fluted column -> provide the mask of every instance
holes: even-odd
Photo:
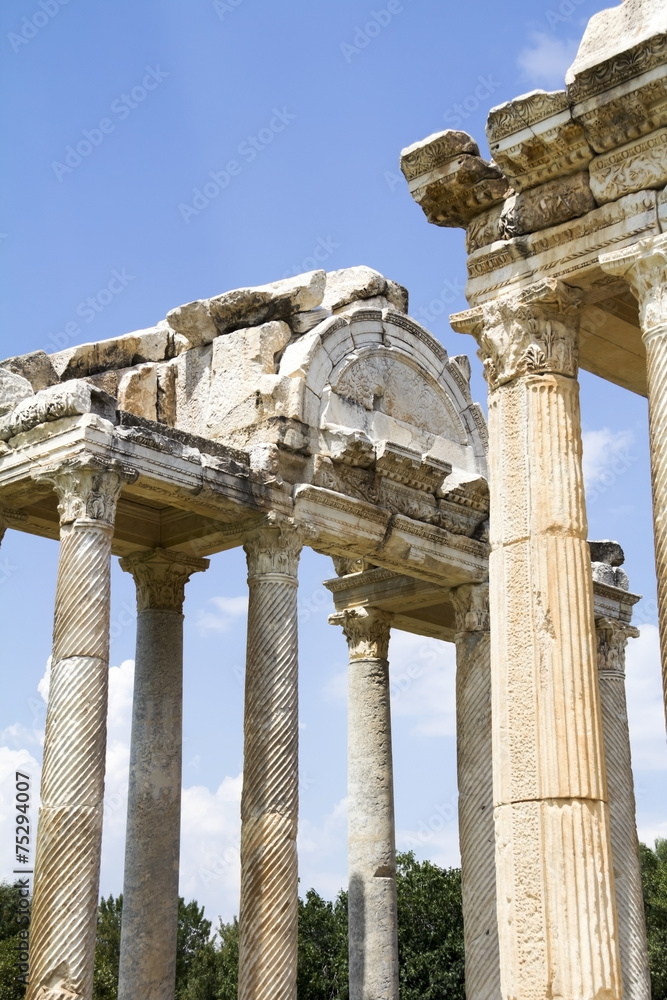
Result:
[[[489,387],[489,448],[491,505],[490,608],[496,868],[502,996],[519,1000],[556,996],[565,1000],[615,999],[621,997],[621,986],[594,628],[591,562],[587,544],[577,372],[580,293],[551,279],[499,298],[453,319],[455,329],[476,335]]]
[[[106,744],[110,599],[110,558],[116,503],[123,478],[114,468],[103,468],[91,461],[41,471],[38,477],[51,483],[58,495],[61,528],[52,659],[45,738],[30,935],[30,967],[27,1000],[91,1000],[98,901]]]
[[[622,974],[625,1000],[650,1000],[651,992],[636,815],[625,685],[625,651],[628,638],[639,636],[636,629],[609,618],[596,619],[599,678],[609,796],[611,838],[617,903]]]
[[[496,897],[495,844],[493,790],[492,713],[488,583],[461,586],[451,592],[456,618],[457,677],[456,682],[458,797],[465,950],[465,980],[467,1000],[499,1000],[501,994]]]
[[[329,623],[342,626],[349,648],[348,695],[348,838],[349,1000],[399,1000],[394,800],[388,651],[391,615],[376,609],[354,609],[330,615]]]
[[[603,269],[615,275],[624,277],[638,301],[643,340],[646,348],[654,529],[660,639],[665,709],[667,717],[667,234],[640,241],[632,247],[601,256],[600,263]]]
[[[121,937],[118,1000],[174,1000],[178,910],[182,756],[183,608],[185,585],[193,573],[208,569],[209,561],[162,549],[157,549],[123,558],[120,566],[134,577],[137,593],[137,629]]]
[[[239,1000],[296,1000],[298,888],[297,848],[298,798],[298,663],[297,640],[297,572],[302,543],[301,532],[289,524],[260,528],[248,537],[244,546],[248,562],[249,599],[244,734],[244,766],[241,811],[241,898],[240,915]]]

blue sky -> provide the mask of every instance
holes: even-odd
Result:
[[[4,271],[0,354],[4,356],[98,340],[153,325],[176,304],[313,268],[313,257],[328,270],[366,263],[410,288],[411,312],[453,353],[475,354],[473,341],[451,333],[447,314],[465,307],[463,233],[427,226],[398,171],[399,149],[445,127],[460,127],[484,144],[484,121],[489,107],[536,87],[558,88],[589,16],[609,4],[584,0],[457,3],[420,0],[330,0],[271,3],[266,0],[121,0],[113,5],[79,0],[6,0],[0,12],[4,100],[0,112],[7,153],[0,195],[0,254]],[[218,555],[187,587],[182,893],[205,903],[209,917],[236,913],[246,585],[241,552]],[[667,833],[667,754],[660,702],[645,401],[583,372],[581,380],[590,537],[618,539],[625,548],[632,589],[646,597],[637,609],[643,636],[630,645],[628,681],[640,831],[646,841]],[[345,643],[325,621],[332,604],[321,580],[334,575],[330,561],[307,551],[302,559],[300,603],[302,757],[301,884],[332,896],[345,882]],[[442,864],[457,864],[453,646],[396,633],[391,642],[398,844]],[[19,760],[39,776],[57,549],[54,542],[9,532],[0,551],[0,610],[3,641],[3,695],[0,705],[0,874],[11,869],[10,775]],[[117,893],[121,888],[134,630],[133,582],[114,566],[110,729],[102,890]],[[480,364],[473,358],[475,396],[486,400]]]

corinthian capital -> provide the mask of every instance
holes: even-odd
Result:
[[[136,477],[136,472],[129,470],[120,463],[114,461],[106,463],[91,455],[66,461],[60,465],[40,467],[33,471],[32,476],[37,482],[46,482],[52,485],[59,498],[58,510],[61,524],[67,524],[80,519],[96,521],[110,526],[114,525],[117,502],[123,481],[129,481]]]
[[[247,556],[249,581],[258,577],[275,576],[290,577],[296,581],[300,556],[304,541],[304,531],[290,523],[282,523],[258,528],[248,535],[243,546]]]
[[[456,632],[489,632],[489,586],[487,582],[477,584],[467,584],[454,589],[450,593],[456,620]]]
[[[348,643],[350,659],[388,659],[388,652],[392,615],[379,609],[369,608],[357,608],[334,613],[328,619],[330,624],[342,626],[344,634]]]
[[[578,369],[578,339],[582,293],[554,279],[546,279],[528,287],[505,294],[466,312],[453,315],[449,321],[456,332],[473,334],[479,345],[478,355],[483,362],[485,377],[491,390],[524,375],[550,373],[576,377]]]
[[[667,234],[662,234],[641,241],[630,247],[600,256],[600,265],[604,271],[623,278],[627,281],[639,304],[641,325],[645,340],[655,333],[661,332],[667,325]]]
[[[193,573],[206,570],[210,564],[209,560],[189,556],[183,553],[158,548],[145,552],[135,553],[120,560],[121,568],[132,575],[135,581],[137,596],[137,610],[140,612],[148,609],[181,612],[184,600],[185,586]]]
[[[602,618],[596,620],[596,631],[598,654],[598,668],[601,672],[623,676],[625,672],[625,651],[628,638],[639,636],[639,631],[631,626],[625,625],[614,619]]]

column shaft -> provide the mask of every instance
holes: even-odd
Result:
[[[496,896],[495,842],[493,799],[492,709],[488,591],[488,584],[462,586],[452,592],[457,624],[456,644],[457,664],[456,697],[457,719],[457,752],[459,823],[459,836],[461,857],[465,955],[466,1000],[499,1000],[501,995]]]
[[[27,1000],[91,1000],[98,902],[106,745],[110,595],[110,560],[115,506],[122,479],[116,472],[72,465],[42,476],[53,484],[60,498],[61,542],[57,584],[52,662],[47,713],[30,936],[30,966]]]
[[[625,649],[628,636],[638,635],[636,630],[609,619],[597,620],[598,667],[609,797],[610,827],[618,917],[624,1000],[650,1000],[651,993],[638,838],[625,687]]]
[[[390,616],[380,611],[359,609],[330,616],[330,623],[342,625],[348,642],[350,657],[348,679],[348,838],[349,1000],[399,1000],[394,800],[388,648],[390,633]]]
[[[577,346],[580,294],[552,280],[517,293],[505,295],[466,315],[456,326],[477,335],[490,387],[489,405],[491,518],[490,599],[494,785],[499,946],[502,996],[519,1000],[620,998],[621,984],[594,633],[591,563],[586,534],[577,372]]]
[[[138,611],[122,919],[118,1000],[169,1000],[174,997],[177,941],[182,759],[183,614],[184,587],[191,573],[206,569],[209,562],[160,549],[121,560],[121,567],[135,576]]]
[[[295,528],[285,525],[259,529],[248,538],[244,547],[248,558],[249,603],[244,730],[244,773],[241,812],[241,888],[239,966],[239,1000],[260,1000],[271,997],[296,1000],[298,891],[297,836],[298,812],[298,663],[297,640],[297,572],[302,538]]]

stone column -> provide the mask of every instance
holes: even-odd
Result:
[[[342,625],[349,649],[348,697],[348,834],[349,1000],[399,1000],[394,801],[388,651],[391,615],[377,609],[354,609],[330,615],[330,624]]]
[[[117,470],[101,468],[92,461],[39,472],[35,477],[52,483],[59,497],[60,543],[52,659],[46,725],[30,936],[30,964],[27,1000],[91,1000],[98,902],[106,745],[110,600],[110,558],[116,503],[123,479]]]
[[[632,247],[601,256],[600,265],[606,271],[625,278],[639,303],[641,328],[647,356],[647,371],[655,549],[660,637],[665,711],[667,716],[667,233],[641,241]]]
[[[137,630],[121,938],[118,1000],[173,1000],[175,986],[181,806],[183,647],[183,607],[185,586],[192,573],[208,569],[209,561],[158,548],[121,559],[120,567],[133,575],[137,590]]]
[[[262,1000],[274,997],[283,1000],[296,1000],[298,888],[297,846],[298,800],[298,715],[297,572],[302,543],[301,531],[288,524],[261,528],[249,535],[244,546],[248,562],[249,601],[244,732],[244,768],[241,810],[241,880],[239,978],[239,1000]]]
[[[456,329],[477,336],[489,386],[490,534],[490,606],[494,787],[499,944],[502,995],[520,1000],[553,996],[573,1000],[621,998],[621,984],[595,642],[591,564],[587,542],[577,372],[577,354],[580,293],[552,279],[499,297],[452,320]]]
[[[464,924],[466,997],[470,1000],[499,1000],[501,995],[496,896],[495,841],[493,798],[492,713],[488,583],[461,586],[451,592],[456,618],[457,679],[456,684],[458,799]]]
[[[636,629],[609,618],[598,618],[596,622],[599,678],[609,796],[610,826],[618,916],[624,1000],[650,1000],[651,992],[636,816],[625,686],[625,651],[628,637],[639,636]]]

